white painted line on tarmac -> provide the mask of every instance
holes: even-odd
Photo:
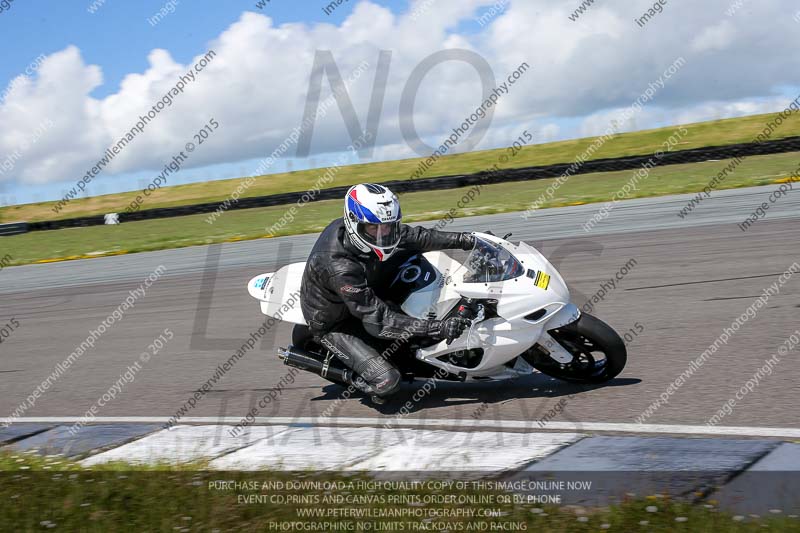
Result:
[[[260,440],[251,445],[214,460],[209,465],[211,469],[254,471],[266,469],[275,469],[291,471],[300,470],[342,470],[354,463],[363,461],[377,454],[386,447],[390,448],[412,439],[414,431],[406,429],[387,430],[373,427],[350,428],[345,435],[331,427],[305,427],[291,429],[269,438]]]
[[[232,437],[227,432],[228,426],[215,425],[197,426],[182,425],[169,430],[163,430],[126,444],[88,458],[80,463],[85,467],[115,461],[143,464],[164,462],[175,463],[197,461],[210,457],[216,457],[250,445],[259,440],[272,437],[289,429],[285,426],[257,426],[242,436]]]
[[[800,438],[800,428],[762,427],[744,427],[689,425],[643,424],[631,423],[581,422],[549,422],[541,426],[535,421],[500,420],[444,419],[396,419],[392,417],[370,418],[344,417],[328,418],[304,417],[256,417],[254,424],[262,425],[360,426],[370,427],[380,425],[387,427],[419,428],[434,427],[440,429],[459,430],[468,428],[492,430],[533,430],[537,431],[548,430],[579,432],[595,431],[646,434],[679,434],[713,436]],[[165,424],[170,421],[170,417],[155,417],[130,416],[126,417],[96,417],[94,423],[136,423]],[[6,423],[74,423],[83,419],[80,417],[26,417],[14,419],[0,419]],[[180,424],[237,424],[242,421],[240,417],[185,417],[180,419]]]
[[[413,438],[397,445],[381,449],[373,456],[348,468],[355,471],[429,471],[496,472],[519,468],[535,460],[542,459],[579,440],[583,436],[571,433],[511,433],[489,432],[462,432],[431,430],[412,431]]]

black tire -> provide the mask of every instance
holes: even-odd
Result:
[[[583,313],[577,321],[549,332],[561,345],[575,356],[574,360],[566,365],[561,364],[554,360],[538,345],[529,352],[525,358],[535,368],[545,374],[565,381],[581,383],[601,383],[612,379],[623,371],[627,360],[627,351],[624,342],[614,329],[592,315]],[[597,355],[602,354],[602,359]]]
[[[297,324],[293,327],[292,334],[292,344],[302,349],[311,349],[309,345],[313,343],[313,337],[308,326]]]

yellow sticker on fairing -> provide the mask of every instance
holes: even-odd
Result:
[[[536,286],[544,290],[548,290],[550,279],[550,275],[546,274],[541,271],[537,272],[534,282]]]

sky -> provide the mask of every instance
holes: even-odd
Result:
[[[494,92],[491,114],[474,125],[475,137],[462,136],[452,152],[506,146],[527,130],[537,143],[602,134],[610,126],[626,131],[781,110],[800,93],[800,6],[789,0],[706,0],[692,3],[673,0],[641,19],[654,4],[648,0],[602,0],[578,13],[579,0],[347,0],[327,8],[331,1],[239,0],[224,2],[205,0],[74,0],[66,1],[0,0],[0,195],[0,205],[59,199],[91,170],[111,147],[129,134],[122,148],[89,180],[85,196],[143,188],[181,154],[180,171],[167,176],[170,185],[313,168],[334,164],[389,160],[429,154]],[[320,113],[303,142],[291,137],[304,118],[315,64],[320,65],[331,56],[346,83],[346,98],[333,98],[328,67],[321,81]],[[356,154],[347,148],[366,130],[375,146]],[[162,100],[161,109],[131,137],[131,129]],[[350,100],[353,110],[343,113],[337,104]],[[513,84],[501,85],[524,64]],[[636,100],[642,105],[633,113],[625,113]],[[265,162],[278,148],[281,158]]]

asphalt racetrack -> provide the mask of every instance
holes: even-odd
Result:
[[[561,271],[580,306],[632,259],[635,264],[592,312],[621,332],[638,331],[630,337],[628,366],[620,377],[602,387],[579,387],[536,375],[510,383],[438,384],[405,418],[413,419],[539,420],[550,412],[554,421],[631,423],[738,317],[800,257],[800,194],[794,190],[771,207],[766,217],[744,233],[736,226],[778,186],[717,192],[683,220],[676,215],[691,195],[622,202],[588,234],[581,225],[600,208],[600,204],[545,210],[525,221],[519,213],[460,219],[446,229],[491,231],[536,245]],[[161,264],[167,272],[107,332],[24,413],[24,417],[80,417],[105,393],[167,327],[175,335],[96,416],[172,416],[243,343],[264,318],[245,287],[251,277],[305,257],[316,236],[308,235],[78,261],[8,268],[0,272],[0,325],[14,318],[20,325],[0,346],[0,418],[9,416],[58,365]],[[648,419],[647,423],[702,425],[728,401],[800,325],[800,275],[795,275],[719,350]],[[288,345],[290,325],[285,323],[223,376],[186,416],[241,417],[279,382],[288,370],[275,356],[275,347]],[[800,346],[783,357],[773,372],[741,400],[720,425],[796,428]],[[257,416],[314,417],[334,404],[343,389],[302,372]],[[391,417],[422,383],[406,384],[397,399],[378,409],[358,395],[337,403],[334,411],[339,417]]]

